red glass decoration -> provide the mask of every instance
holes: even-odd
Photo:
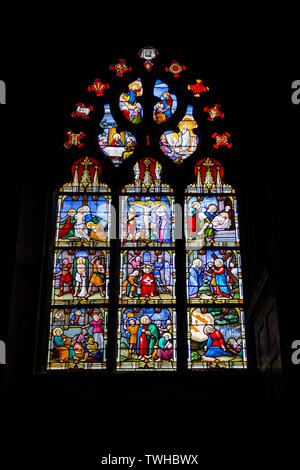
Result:
[[[220,110],[220,106],[219,104],[215,104],[210,108],[206,107],[204,108],[204,112],[206,112],[210,115],[209,116],[207,119],[210,121],[214,121],[217,117],[222,118],[224,118],[224,112],[223,114]]]
[[[126,63],[125,59],[119,59],[119,63],[110,65],[110,70],[115,70],[118,77],[123,77],[125,73],[129,71],[129,72],[132,71],[132,68],[126,65]]]
[[[96,96],[103,96],[103,91],[109,88],[109,84],[107,82],[106,84],[102,83],[100,79],[96,78],[94,81],[94,83],[92,85],[88,86],[88,91],[97,93],[96,94]]]
[[[186,70],[186,66],[184,65],[180,65],[177,60],[172,60],[170,67],[165,67],[165,71],[168,72],[172,73],[174,77],[179,77],[181,72]]]
[[[203,92],[208,92],[209,90],[209,88],[203,85],[203,80],[199,79],[196,79],[196,83],[194,84],[189,84],[188,86],[188,90],[190,90],[194,93],[194,97],[200,97],[200,94]]]
[[[81,141],[81,139],[85,137],[85,133],[84,132],[74,133],[74,132],[70,130],[71,131],[66,132],[66,136],[68,136],[68,140],[64,143],[65,148],[69,148],[68,149],[72,146],[76,146],[76,147],[80,148],[84,145]]]
[[[85,120],[90,118],[90,114],[92,110],[93,112],[93,106],[89,105],[88,106],[81,102],[80,102],[76,104],[76,110],[70,114],[73,118],[80,117]]]
[[[226,132],[222,134],[214,133],[212,136],[213,139],[216,139],[216,143],[214,144],[213,145],[214,148],[219,149],[219,147],[224,146],[228,148],[229,150],[232,146],[232,143],[229,142],[229,139],[231,136],[232,135],[227,132]]]

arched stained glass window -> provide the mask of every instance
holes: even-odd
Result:
[[[213,367],[246,368],[246,351],[243,300],[243,289],[237,202],[234,188],[222,182],[224,171],[222,166],[216,159],[204,158],[195,165],[196,182],[187,186],[185,200],[185,223],[187,282],[186,288],[188,305],[188,341],[189,353],[188,368],[199,369]]]
[[[85,156],[76,161],[72,168],[72,180],[58,189],[57,198],[55,243],[53,253],[53,274],[50,306],[50,330],[48,350],[48,370],[69,368],[101,369],[106,367],[106,338],[108,314],[107,304],[109,298],[108,277],[110,261],[111,198],[108,186],[100,181],[100,165],[95,159]]]
[[[83,95],[75,102],[71,116],[73,129],[66,132],[63,151],[75,156],[71,166],[72,180],[58,189],[56,196],[56,226],[51,262],[52,277],[49,310],[50,323],[47,366],[48,370],[69,369],[106,369],[120,371],[177,371],[180,362],[180,370],[237,369],[246,368],[245,317],[237,196],[234,188],[224,182],[223,158],[232,150],[231,136],[226,125],[226,117],[208,81],[189,75],[184,79],[187,68],[176,60],[159,61],[157,49],[148,47],[139,50],[139,63],[128,65],[125,59],[107,67],[101,78],[89,78]],[[101,179],[101,166],[105,167],[110,189]],[[118,228],[113,224],[112,211],[118,216]]]
[[[134,172],[134,182],[124,187],[121,200],[121,222],[120,299],[118,338],[118,350],[117,369],[137,370],[141,369],[168,370],[176,369],[176,311],[174,307],[176,302],[175,285],[175,217],[173,189],[161,181],[162,166],[156,159],[146,157],[136,163],[133,168]]]

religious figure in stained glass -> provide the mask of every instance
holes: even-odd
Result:
[[[106,196],[70,196],[59,196],[58,201],[57,229],[56,238],[57,246],[74,246],[83,244],[86,246],[107,245],[109,238],[110,212],[110,197]]]
[[[166,121],[166,120],[170,119],[175,112],[177,108],[177,99],[176,95],[170,93],[168,85],[164,83],[160,80],[156,80],[154,88],[154,96],[160,98],[160,102],[159,100],[154,107],[153,114],[153,118],[156,123],[159,124]]]
[[[138,245],[143,244],[167,246],[174,243],[174,208],[173,210],[174,199],[168,196],[122,196],[122,235],[121,239],[126,246]]]
[[[52,302],[56,304],[61,302],[69,304],[73,304],[77,302],[85,302],[87,303],[103,301],[108,298],[108,280],[109,252],[102,250],[85,250],[80,248],[77,250],[63,249],[55,251],[55,263],[53,277],[53,285]]]
[[[119,106],[122,113],[126,119],[135,124],[140,124],[142,121],[143,113],[143,109],[141,105],[138,101],[138,99],[143,93],[142,83],[140,78],[139,78],[128,85],[128,91],[121,94],[119,101]]]
[[[137,308],[124,308],[119,310],[118,345],[118,353],[117,368],[123,370],[133,370],[149,368],[156,370],[171,370],[176,368],[176,313],[174,309],[161,307],[149,308]]]
[[[197,163],[195,167],[196,182],[189,185],[186,190],[185,205],[185,217],[187,280],[188,318],[188,348],[189,352],[188,367],[192,369],[229,368],[243,368],[247,367],[243,303],[243,287],[241,267],[241,256],[238,248],[240,244],[237,202],[234,189],[223,182],[224,169],[219,162],[211,158],[204,158]]]
[[[175,302],[175,252],[168,250],[126,250],[121,252],[121,262],[122,270],[120,274],[121,302],[126,303],[148,302],[152,303],[171,302]]]
[[[172,131],[167,131],[163,133],[160,139],[160,147],[161,151],[178,165],[180,165],[191,155],[195,152],[198,146],[199,140],[198,136],[194,134],[194,129],[198,127],[198,125],[193,117],[193,108],[190,104],[187,108],[185,116],[178,125],[179,133]]]
[[[100,125],[102,132],[98,136],[98,144],[101,151],[111,159],[115,166],[118,166],[134,152],[136,144],[136,140],[133,134],[128,131],[117,131],[118,126],[112,115],[109,104],[104,104],[104,115]]]
[[[242,301],[243,297],[241,273],[240,254],[237,250],[209,250],[187,251],[187,295],[190,302],[210,303],[214,302],[223,303],[227,301],[236,302]]]
[[[245,337],[244,316],[243,309],[232,307],[198,307],[188,309],[188,330],[189,358],[188,362],[189,368],[195,369],[220,368],[244,368],[247,364]]]
[[[199,247],[206,246],[239,246],[238,222],[235,213],[237,206],[236,198],[231,196],[201,195],[203,196],[187,196],[185,202],[185,230],[187,246],[195,246]]]
[[[174,198],[171,194],[172,188],[161,181],[162,166],[155,158],[146,157],[135,163],[133,168],[134,182],[127,185],[122,189],[121,204],[121,240],[120,277],[118,347],[117,370],[175,370],[177,362],[176,343],[176,315],[175,308],[170,308],[164,304],[175,304],[176,300],[175,289],[175,251],[168,249],[175,245],[174,223],[175,225]]]
[[[107,308],[101,308],[101,304],[108,303],[108,285],[110,253],[108,249],[110,242],[111,216],[111,203],[110,188],[99,180],[101,172],[99,162],[91,157],[85,156],[77,160],[72,167],[72,180],[59,188],[57,199],[55,246],[53,252],[52,290],[51,294],[49,343],[48,348],[48,369],[102,369],[106,367],[107,318],[108,314]]]
[[[50,330],[48,352],[48,367],[50,370],[61,369],[101,369],[105,367],[106,363],[107,320],[107,309],[99,308],[82,308],[81,306],[72,308],[58,307],[51,310],[50,315]]]

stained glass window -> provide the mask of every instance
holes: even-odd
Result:
[[[100,181],[100,164],[91,157],[85,156],[76,161],[72,168],[72,181],[65,184],[58,191],[57,200],[55,246],[53,252],[53,270],[50,312],[50,325],[48,351],[48,369],[101,369],[106,367],[106,347],[108,310],[104,304],[108,304],[109,294],[108,277],[110,262],[111,197],[109,187]]]
[[[137,54],[138,64],[122,59],[108,66],[100,78],[88,78],[83,95],[76,99],[68,114],[72,124],[66,128],[62,148],[69,158],[76,155],[71,165],[71,178],[56,191],[54,232],[51,259],[50,301],[48,307],[49,331],[47,369],[115,369],[119,371],[177,371],[178,361],[177,353],[184,354],[187,345],[187,356],[180,357],[181,366],[194,371],[223,368],[240,369],[247,367],[244,292],[242,270],[242,249],[240,241],[237,193],[231,185],[224,182],[224,167],[214,155],[224,156],[232,151],[231,129],[226,127],[226,112],[223,104],[216,104],[214,91],[205,78],[192,77],[188,66],[175,59],[163,59],[154,47],[141,48]],[[108,169],[112,191],[102,179],[100,167]],[[196,180],[188,186],[183,179],[192,177]],[[87,156],[86,148],[93,149],[92,156]],[[118,208],[111,204],[118,199]]]
[[[175,271],[175,250],[174,225],[175,221],[173,192],[170,186],[161,181],[162,166],[152,158],[147,157],[134,164],[134,182],[124,187],[122,194],[120,278],[118,345],[117,369],[124,370],[172,370],[176,368],[176,309],[169,306],[175,306],[176,300],[175,287],[176,276]]]
[[[192,369],[223,368],[243,368],[247,366],[246,351],[243,300],[243,288],[237,203],[235,191],[231,186],[224,183],[223,178],[224,171],[222,166],[216,159],[206,158],[199,161],[195,167],[196,182],[186,188],[185,205],[186,267],[188,315],[188,346],[189,352],[188,367]]]

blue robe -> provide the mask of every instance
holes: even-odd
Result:
[[[157,240],[162,239],[162,242],[166,243],[170,243],[171,241],[171,239],[169,237],[169,227],[168,220],[165,218],[160,216],[158,219],[158,236]],[[161,233],[163,220],[166,220],[167,222],[164,227],[162,236],[161,238]]]
[[[73,358],[75,355],[75,354],[74,350],[72,346],[69,347],[65,346],[65,344],[63,338],[60,336],[55,336],[53,339],[54,345],[58,347],[64,347],[68,348],[68,358],[69,360]]]
[[[166,98],[162,99],[161,101],[164,107],[165,111],[163,111],[165,115],[166,118],[168,119],[172,117],[172,110],[171,108],[172,104],[169,108],[168,106],[169,106]]]
[[[203,282],[203,273],[201,270],[191,267],[189,270],[188,290],[189,296],[190,297],[196,294],[198,294],[199,288],[202,286]]]
[[[207,344],[207,350],[204,356],[209,357],[214,357],[227,356],[231,356],[232,354],[223,350],[223,349],[217,346],[212,346],[213,342],[213,341],[210,334],[208,337]]]

